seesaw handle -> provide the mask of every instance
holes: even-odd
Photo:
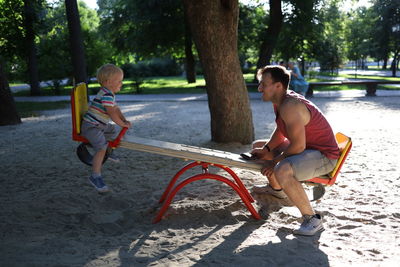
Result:
[[[123,127],[117,137],[111,142],[109,144],[110,147],[114,148],[119,147],[117,146],[121,143],[120,142],[127,131],[128,129],[127,127]]]

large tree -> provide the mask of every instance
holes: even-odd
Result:
[[[9,85],[4,69],[4,64],[2,59],[0,55],[0,126],[5,125],[11,125],[21,123],[21,120],[16,109],[15,103],[10,90]]]
[[[24,41],[23,31],[20,29],[23,29],[23,3],[20,1],[0,1],[0,25],[1,23],[0,32],[0,125],[16,124],[21,122],[20,118],[16,109],[13,97],[10,90],[7,75],[7,62],[14,61],[18,56],[21,49],[21,45]]]
[[[209,106],[211,117],[211,130],[212,140],[218,142],[239,142],[244,144],[248,144],[254,140],[254,132],[249,99],[239,61],[237,49],[238,21],[239,9],[237,0],[184,0],[184,6],[188,15],[190,27],[203,69],[206,82]]]
[[[24,0],[24,18],[25,36],[26,42],[24,42],[26,46],[26,55],[28,66],[29,80],[31,91],[31,95],[40,95],[39,76],[38,70],[37,53],[36,45],[35,40],[35,34],[34,27],[37,20],[37,11],[40,3],[36,0]]]
[[[67,17],[69,31],[70,47],[73,68],[75,83],[87,82],[87,73],[85,56],[80,21],[79,12],[77,2],[77,0],[65,0],[66,13]]]
[[[279,35],[281,31],[283,20],[282,6],[281,0],[269,0],[269,7],[270,13],[268,19],[268,23],[266,23],[267,27],[265,28],[265,32],[262,37],[262,40],[259,52],[259,56],[257,64],[257,68],[260,68],[266,65],[270,64],[271,59],[273,52],[278,40]]]

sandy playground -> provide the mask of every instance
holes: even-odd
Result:
[[[91,170],[79,161],[75,154],[77,144],[71,140],[71,122],[69,109],[44,112],[38,117],[24,119],[21,125],[0,127],[0,152],[1,158],[0,187],[0,225],[1,231],[0,266],[362,266],[397,266],[400,259],[400,163],[398,155],[400,147],[400,97],[357,98],[313,98],[314,102],[323,110],[336,131],[340,131],[352,137],[354,145],[347,161],[335,185],[328,188],[324,197],[312,206],[324,216],[325,231],[315,237],[297,237],[290,232],[300,224],[300,214],[296,208],[286,207],[272,214],[265,220],[254,220],[235,192],[223,183],[209,180],[195,182],[186,187],[176,196],[166,218],[157,224],[150,223],[159,207],[157,202],[169,180],[186,162],[179,159],[123,149],[116,150],[123,161],[118,164],[107,162],[102,173],[113,192],[103,195],[98,194],[86,180]],[[249,145],[231,144],[218,144],[210,142],[210,117],[206,101],[141,102],[120,103],[125,114],[134,124],[128,135],[205,147],[238,153],[249,149]],[[268,137],[274,127],[271,103],[251,100],[256,138]],[[234,168],[249,190],[255,184],[262,184],[267,180],[258,173]]]

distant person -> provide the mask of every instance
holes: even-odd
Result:
[[[288,64],[288,68],[289,68],[291,72],[290,88],[297,93],[302,94],[304,97],[308,89],[309,84],[301,74],[300,70],[299,69],[293,62],[289,62]]]
[[[82,129],[82,134],[90,143],[95,151],[92,164],[92,173],[88,181],[95,187],[97,191],[101,193],[110,191],[109,189],[103,180],[101,173],[102,164],[108,145],[108,140],[115,139],[118,133],[114,125],[109,123],[110,119],[115,123],[121,127],[131,128],[131,122],[127,121],[115,101],[115,94],[120,91],[122,85],[123,75],[122,69],[112,64],[106,64],[99,68],[97,72],[97,79],[101,86],[100,90],[90,104],[87,113],[83,116]],[[115,155],[111,154],[108,158],[115,161],[119,160]]]
[[[324,229],[321,215],[315,213],[305,192],[300,182],[317,176],[326,174],[333,170],[339,157],[339,149],[332,128],[321,111],[311,102],[300,95],[288,89],[288,85],[290,81],[290,72],[281,66],[267,66],[258,70],[257,77],[260,82],[257,90],[262,93],[262,101],[271,101],[276,115],[276,127],[269,140],[258,140],[253,143],[252,155],[258,159],[265,160],[261,173],[268,178],[269,184],[265,186],[254,186],[253,192],[260,194],[268,194],[281,199],[288,198],[300,211],[303,217],[303,221],[299,229],[294,231],[294,234],[303,235],[312,235]]]
[[[280,60],[279,65],[284,67],[287,68],[287,64],[283,61],[281,61]]]

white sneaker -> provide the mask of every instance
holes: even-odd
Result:
[[[320,231],[323,231],[324,229],[322,222],[322,218],[320,214],[317,214],[313,215],[304,215],[303,217],[303,221],[299,229],[293,231],[294,234],[297,235],[311,236],[315,234]]]
[[[275,197],[280,199],[284,199],[288,197],[287,196],[284,192],[283,190],[277,190],[273,189],[270,185],[262,186],[257,186],[257,185],[253,187],[251,191],[257,194],[269,194]]]

